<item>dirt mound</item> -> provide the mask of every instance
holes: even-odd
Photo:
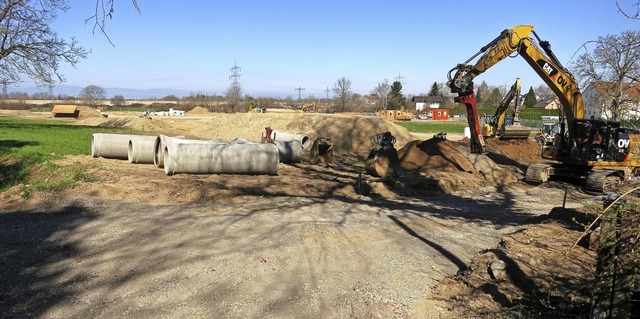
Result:
[[[148,118],[122,117],[113,117],[105,118],[102,117],[98,118],[87,118],[80,120],[74,124],[79,125],[94,126],[120,128],[127,128],[152,135],[156,134],[177,135],[181,135],[180,131],[173,127],[171,123],[167,121]]]
[[[524,140],[520,141],[489,141],[486,154],[475,154],[470,152],[469,140],[453,141],[436,138],[422,141],[411,141],[397,151],[400,161],[400,165],[407,171],[417,173],[427,179],[429,187],[446,192],[513,183],[519,180],[527,166],[529,162],[539,161],[539,145],[533,141]]]
[[[237,138],[243,138],[253,141],[259,141],[267,126],[276,131],[308,135],[312,141],[321,136],[330,136],[334,146],[334,151],[338,154],[352,154],[365,159],[373,145],[372,139],[375,135],[389,131],[396,137],[396,145],[403,145],[416,138],[405,129],[396,125],[389,121],[381,118],[345,117],[333,115],[311,114],[289,114],[281,113],[275,114],[237,113],[235,114],[218,114],[214,117],[208,118],[204,124],[190,131],[186,135],[204,139],[218,138],[227,141]]]
[[[187,112],[188,115],[194,115],[205,114],[210,113],[207,109],[199,106],[198,106]]]
[[[535,141],[531,139],[499,140],[501,139],[486,139],[487,150],[490,152],[494,152],[498,154],[506,156],[521,163],[527,164],[540,161],[541,157],[541,146]]]
[[[472,259],[469,269],[452,278],[447,278],[434,287],[435,298],[448,302],[452,317],[515,317],[510,309],[518,309],[523,313],[535,313],[541,318],[573,318],[588,317],[590,292],[593,284],[593,270],[595,266],[595,251],[579,246],[573,246],[575,239],[581,235],[584,226],[575,221],[573,217],[593,219],[595,215],[588,216],[581,212],[557,207],[547,216],[540,216],[538,220],[545,220],[525,229],[508,234],[502,238],[497,247],[482,251]]]
[[[469,162],[471,161],[456,149],[460,143],[442,139],[433,138],[425,141],[419,141],[415,140],[410,142],[397,151],[402,167],[406,170],[419,170],[428,169],[451,172],[464,171],[470,172],[474,170],[473,165]]]
[[[91,107],[87,106],[78,105],[77,107],[78,115],[77,119],[80,120],[90,118],[104,118],[104,116],[97,110]]]

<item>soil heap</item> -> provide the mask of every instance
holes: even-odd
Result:
[[[80,120],[90,118],[104,118],[104,117],[100,112],[93,108],[88,106],[78,105],[77,107],[78,113],[79,111],[77,119]]]

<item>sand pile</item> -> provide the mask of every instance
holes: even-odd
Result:
[[[276,131],[308,135],[312,141],[321,136],[330,136],[334,146],[334,151],[338,154],[353,154],[365,159],[373,145],[373,136],[389,131],[397,138],[396,147],[404,145],[415,138],[411,133],[387,120],[380,118],[356,117],[343,117],[334,115],[312,114],[291,114],[281,113],[275,114],[243,113],[219,114],[207,119],[206,123],[185,134],[203,139],[212,139],[216,138],[229,141],[235,138],[243,138],[253,141],[259,141],[267,126]]]
[[[207,109],[203,107],[198,106],[187,112],[188,115],[194,115],[205,114],[210,113]]]
[[[80,120],[90,118],[104,118],[104,116],[97,110],[93,108],[88,106],[78,105],[77,107],[77,111],[79,111],[77,119]]]

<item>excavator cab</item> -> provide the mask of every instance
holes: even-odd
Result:
[[[622,128],[619,122],[591,119],[576,119],[570,133],[571,138],[569,142],[568,155],[565,159],[565,163],[577,165],[594,166],[593,162],[624,162],[629,153],[630,139],[629,134],[636,134],[637,130],[626,128]]]

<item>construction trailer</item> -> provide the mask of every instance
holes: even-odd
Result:
[[[397,120],[409,120],[409,121],[413,119],[413,113],[400,110],[379,110],[377,113],[379,117],[382,117],[392,121]]]

